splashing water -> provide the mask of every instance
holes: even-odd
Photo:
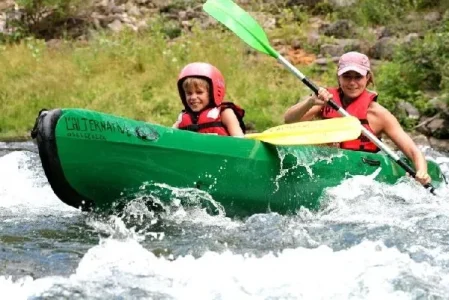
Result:
[[[326,189],[323,194],[323,208],[316,212],[301,208],[297,215],[258,214],[242,220],[233,220],[221,214],[209,215],[201,202],[214,203],[206,193],[191,189],[176,189],[159,186],[170,191],[177,203],[157,217],[146,206],[143,196],[128,203],[120,214],[101,216],[83,213],[59,201],[46,181],[36,153],[27,151],[13,151],[0,157],[0,289],[3,295],[12,295],[10,299],[309,299],[446,299],[449,292],[449,190],[444,187],[438,190],[438,196],[433,196],[411,179],[405,177],[393,186],[372,181],[374,174],[349,178],[336,187]],[[449,156],[428,149],[425,154],[439,163],[444,173],[449,176]],[[297,160],[304,164],[314,165],[308,156]],[[158,195],[146,195],[156,201]]]
[[[339,151],[330,154],[326,149],[318,148],[312,148],[305,151],[300,149],[285,147],[277,148],[278,156],[280,160],[280,170],[279,174],[275,177],[275,188],[274,192],[278,191],[280,187],[278,182],[283,178],[290,172],[300,167],[304,167],[311,178],[314,176],[311,166],[318,162],[323,161],[331,163],[334,158],[338,158],[344,156],[343,152]],[[285,161],[290,161],[292,155],[296,161],[293,165],[289,163],[287,168]]]

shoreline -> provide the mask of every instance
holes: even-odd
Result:
[[[9,143],[20,142],[24,142],[31,141],[34,140],[30,137],[32,136],[23,136],[1,137],[0,135],[0,142]]]

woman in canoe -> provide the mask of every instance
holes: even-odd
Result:
[[[186,65],[182,70],[179,75],[177,83],[180,97],[184,108],[173,127],[202,133],[233,136],[243,136],[245,131],[245,127],[243,122],[244,110],[230,102],[224,102],[225,90],[225,84],[224,77],[218,69],[210,64],[201,62],[197,62]]]
[[[348,52],[341,56],[338,65],[337,75],[338,81],[338,87],[334,88],[320,88],[317,96],[313,95],[294,105],[287,110],[284,117],[286,123],[292,123],[300,121],[307,121],[316,118],[323,119],[341,117],[339,113],[327,105],[327,101],[333,99],[337,104],[341,106],[350,114],[358,118],[361,122],[361,124],[378,137],[385,133],[403,153],[413,161],[416,169],[416,180],[423,184],[429,183],[431,179],[427,172],[427,163],[424,156],[410,137],[403,129],[396,118],[385,108],[377,102],[377,93],[368,90],[367,86],[374,83],[373,73],[371,71],[369,58],[364,54],[357,52]],[[376,152],[380,150],[375,144],[362,134],[358,139],[340,143],[340,148],[359,151]]]

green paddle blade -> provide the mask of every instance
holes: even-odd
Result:
[[[231,0],[208,0],[203,6],[203,8],[208,14],[231,30],[232,31],[250,46],[259,51],[269,55],[277,59],[280,55],[271,46],[264,31],[260,26],[250,15]]]

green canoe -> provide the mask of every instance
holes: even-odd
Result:
[[[394,184],[405,172],[385,155],[343,150],[329,147],[311,146],[276,146],[255,140],[194,133],[88,110],[76,109],[56,109],[39,113],[32,135],[36,138],[40,156],[45,173],[54,192],[66,204],[86,210],[95,209],[106,211],[127,203],[131,199],[142,197],[150,202],[159,201],[162,206],[175,201],[188,205],[198,203],[212,209],[221,207],[227,216],[247,216],[255,213],[276,212],[283,214],[294,213],[302,206],[311,209],[320,208],[320,197],[324,189],[339,185],[344,179],[357,175],[370,175],[377,171],[376,181]],[[438,166],[429,161],[429,172],[436,187],[445,180]]]

